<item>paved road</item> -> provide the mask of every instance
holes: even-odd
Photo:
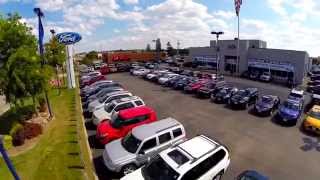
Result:
[[[252,115],[246,111],[236,110],[232,110],[222,105],[215,104],[203,99],[198,99],[192,96],[160,86],[126,74],[112,74],[107,78],[118,81],[124,85],[127,89],[136,95],[140,96],[148,105],[154,108],[157,112],[159,119],[171,116],[183,123],[187,131],[188,137],[192,137],[198,134],[206,134],[217,139],[225,144],[231,151],[231,164],[229,169],[223,178],[227,180],[232,179],[238,174],[244,170],[249,169],[256,169],[276,180],[299,180],[303,179],[310,180],[320,180],[320,174],[319,168],[320,164],[320,139],[307,135],[299,130],[299,125],[292,127],[283,127],[276,124],[272,121],[270,117],[263,118]],[[227,77],[228,81],[242,87],[247,87],[251,86],[258,87],[263,94],[274,94],[280,96],[283,100],[287,95],[290,89],[263,83],[240,79],[236,79]],[[101,162],[101,154],[103,147],[95,145],[94,140],[95,130],[88,130],[90,136],[89,139],[95,159],[95,163],[100,179],[114,179],[119,178],[119,175],[108,172]]]

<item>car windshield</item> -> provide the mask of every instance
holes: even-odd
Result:
[[[284,101],[284,107],[288,108],[289,109],[295,110],[299,110],[299,105],[296,103],[286,101],[285,103]]]
[[[121,141],[122,146],[129,152],[131,153],[135,153],[140,145],[141,144],[141,140],[137,139],[134,135],[131,134],[133,133],[129,133],[128,135],[124,137]]]
[[[121,127],[121,122],[124,120],[117,114],[113,114],[111,120],[110,119],[110,124],[112,127],[117,129]]]
[[[111,97],[109,95],[105,95],[99,98],[99,102],[102,103],[108,98]]]
[[[270,97],[266,96],[262,96],[260,102],[264,103],[268,103],[272,102],[273,99]]]
[[[309,115],[310,116],[317,119],[320,119],[320,112],[318,111],[311,111]]]
[[[142,174],[145,179],[150,180],[174,180],[178,179],[179,175],[176,171],[171,168],[158,154],[153,160],[142,168]]]
[[[304,97],[300,94],[294,93],[290,93],[289,96],[292,97],[297,98],[301,98]]]
[[[239,90],[237,94],[238,95],[243,96],[247,96],[249,93],[249,91],[243,90]]]
[[[264,72],[263,75],[269,76],[271,74],[268,72]]]
[[[111,103],[106,106],[105,107],[105,111],[109,113],[112,112],[112,111],[115,107],[116,106],[115,103]]]

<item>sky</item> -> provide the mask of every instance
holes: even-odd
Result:
[[[32,33],[36,34],[37,20],[33,11],[33,7],[40,7],[45,15],[43,20],[47,41],[50,36],[50,29],[55,29],[56,33],[65,32],[79,32],[82,36],[82,40],[76,46],[76,52],[96,50],[137,49],[145,49],[148,43],[154,48],[155,44],[151,41],[160,37],[164,49],[168,40],[175,48],[179,40],[181,48],[204,46],[209,46],[209,41],[216,38],[209,33],[213,31],[224,31],[224,35],[219,39],[234,39],[237,35],[237,19],[234,8],[234,0],[0,0],[0,14],[4,14],[16,12],[22,16],[22,21],[34,29]],[[320,0],[243,0],[240,12],[240,39],[260,39],[266,41],[268,48],[299,50],[307,51],[312,56],[319,56],[320,38]]]

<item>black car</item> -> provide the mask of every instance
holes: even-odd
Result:
[[[226,86],[226,82],[224,81],[211,81],[209,82],[202,87],[197,90],[196,95],[199,97],[206,98],[210,98],[211,94],[215,94],[217,92],[225,86]]]
[[[83,109],[87,109],[90,102],[91,102],[105,95],[106,94],[117,91],[119,91],[123,90],[122,88],[118,87],[107,87],[109,88],[104,88],[99,91],[99,92],[88,97],[82,104]]]
[[[314,81],[310,81],[306,84],[309,86],[311,86],[320,85],[320,80],[316,80]]]
[[[87,92],[82,95],[81,94],[81,98],[82,102],[88,101],[87,100],[90,96],[95,94],[99,92],[101,90],[105,88],[116,87],[122,88],[120,87],[122,87],[119,83],[115,82],[110,83],[102,84],[91,90]]]
[[[264,95],[258,100],[254,106],[253,111],[258,115],[272,115],[275,110],[278,109],[280,102],[280,98],[278,96],[268,95]]]
[[[255,104],[258,98],[258,89],[256,88],[246,88],[248,89],[244,89],[240,90],[233,95],[231,97],[228,103],[231,107],[241,107],[247,109],[249,105]]]
[[[306,87],[308,88],[306,90],[311,93],[320,94],[320,85],[315,85],[311,86],[311,85]]]
[[[184,87],[191,83],[195,82],[197,80],[194,78],[190,77],[187,77],[183,78],[176,82],[174,84],[172,87],[177,90],[181,90],[185,88]]]
[[[210,98],[211,100],[212,101],[216,103],[227,103],[231,96],[237,92],[239,90],[235,87],[222,87],[217,93],[213,94],[212,93]]]
[[[178,75],[180,76],[175,76],[175,77],[167,81],[165,84],[166,87],[171,87],[177,82],[183,78],[185,78],[185,76],[182,76]]]
[[[182,75],[189,76],[193,76],[194,75],[193,71],[187,70],[185,70],[180,73]]]
[[[251,72],[249,76],[250,79],[254,80],[258,80],[260,76],[260,73],[257,71],[253,72]]]

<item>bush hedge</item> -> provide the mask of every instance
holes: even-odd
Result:
[[[12,142],[12,144],[15,146],[19,146],[24,144],[25,140],[25,133],[24,128],[20,128],[22,129],[19,129],[13,134],[12,139],[13,137]]]
[[[25,138],[30,139],[36,137],[41,134],[42,134],[42,126],[40,124],[32,123],[26,123],[24,126],[24,128]]]
[[[3,144],[5,149],[7,150],[11,149],[13,145],[12,142],[12,137],[9,135],[5,135],[3,138]]]

